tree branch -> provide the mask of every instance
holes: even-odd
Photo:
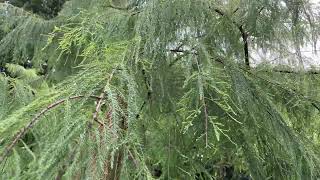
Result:
[[[104,123],[99,121],[98,119],[98,115],[100,110],[103,103],[102,104],[105,94],[106,93],[102,92],[99,97],[96,107],[95,111],[93,115],[93,120],[99,123],[101,125],[99,126],[104,126]]]
[[[146,99],[141,106],[139,111],[137,115],[136,114],[136,119],[139,119],[142,111],[143,111],[144,108],[146,104]]]
[[[315,74],[320,74],[320,72],[314,71],[304,71],[306,72],[302,71],[302,72],[290,70],[284,70],[272,69],[273,72],[283,73],[288,74],[296,74],[303,73],[317,75]]]
[[[104,123],[99,121],[98,118],[99,112],[101,108],[101,107],[103,104],[103,100],[105,96],[106,92],[106,87],[102,90],[104,91],[100,94],[99,99],[97,103],[95,111],[93,115],[93,120],[99,123],[101,125],[99,126],[104,126]],[[110,83],[114,75],[114,74],[118,68],[114,68],[107,81],[107,85],[106,85],[107,87]]]
[[[193,52],[194,48],[193,47],[190,52],[189,50],[184,50],[180,48],[183,46],[179,47],[175,49],[169,49],[170,52],[175,53],[183,53],[183,55],[179,55],[176,59],[169,64],[169,67],[171,67],[182,58],[186,55],[189,54],[200,55],[196,52]]]
[[[41,111],[31,120],[29,124],[28,124],[16,134],[14,139],[13,140],[5,149],[1,154],[0,159],[0,165],[5,160],[8,155],[21,138],[25,137],[24,136],[28,131],[30,129],[40,120],[40,116],[41,117],[47,112],[61,104],[62,104],[68,100],[73,100],[83,98],[87,96],[81,95],[78,96],[73,96],[66,99],[63,99],[51,104]],[[99,99],[101,98],[97,96],[89,96],[90,98]]]
[[[314,75],[320,74],[320,72],[318,71],[311,70],[309,71],[298,71],[282,69],[276,69],[274,68],[269,71],[273,72],[289,74],[297,74],[302,73]],[[200,55],[196,52],[192,52],[185,50],[175,49],[171,49],[170,52],[175,53],[180,53],[189,54]],[[169,64],[169,67],[173,66],[176,62],[182,58],[184,56],[180,55],[182,56],[177,57],[174,61]],[[214,59],[214,61],[220,63],[220,64],[224,64],[223,60],[221,59]],[[268,70],[264,70],[267,72],[268,72]]]
[[[277,86],[291,93],[295,94],[308,100],[313,107],[320,111],[320,106],[319,106],[314,102],[319,102],[312,99],[306,97],[302,94],[297,92],[296,90],[289,89],[283,88],[281,84],[274,83],[268,80],[263,78],[256,75],[247,68],[239,68],[241,69],[252,75],[253,75],[258,78],[269,83]],[[272,72],[284,73],[291,74],[297,74],[300,72],[296,72],[292,70],[282,70],[272,69]],[[191,53],[183,50],[172,49],[174,50],[170,50],[170,52],[177,53],[175,52],[187,53]],[[214,59],[214,61],[223,65],[225,65],[224,61],[222,59],[218,58],[216,59]],[[307,72],[302,72],[305,73],[315,75],[320,74],[320,72],[314,71],[305,71]],[[175,64],[178,61],[174,61]],[[172,65],[174,65],[173,63]]]
[[[319,103],[318,101],[305,96],[301,93],[296,90],[297,89],[292,89],[282,86],[282,84],[275,82],[269,80],[259,76],[251,71],[247,69],[243,68],[239,68],[241,69],[249,74],[266,82],[271,85],[276,86],[291,94],[298,96],[299,96],[304,99],[308,100],[311,105],[319,111],[320,111],[320,107],[316,104],[316,102]]]
[[[249,53],[248,37],[248,34],[244,29],[242,25],[241,25],[238,27],[240,32],[241,32],[242,42],[243,40],[243,46],[245,47],[243,47],[245,59],[245,64],[248,69],[250,69]]]
[[[245,62],[246,67],[249,69],[250,69],[249,51],[248,39],[249,35],[248,34],[243,27],[243,25],[240,25],[235,21],[231,19],[230,20],[232,23],[233,24],[239,29],[243,43],[243,47]],[[214,11],[219,14],[219,15],[223,17],[227,17],[225,13],[219,9],[216,9],[215,7]]]

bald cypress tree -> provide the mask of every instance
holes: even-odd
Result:
[[[318,30],[319,11],[307,0],[280,1],[276,0],[198,0],[122,0],[72,0],[66,2],[56,17],[48,19],[7,3],[0,3],[0,167],[0,179],[182,179],[315,179],[320,178],[319,130],[320,124],[319,74],[316,70],[304,67],[307,61],[301,52],[301,47],[309,45],[316,49]],[[264,63],[256,65],[254,58],[259,50],[279,56],[280,66]],[[287,65],[280,61],[289,59],[291,64]]]

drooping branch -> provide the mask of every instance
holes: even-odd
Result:
[[[230,20],[232,23],[233,24],[239,29],[243,43],[243,47],[245,62],[246,67],[249,69],[250,69],[249,51],[249,47],[248,40],[249,35],[248,34],[243,27],[243,25],[239,25],[236,21],[230,19]],[[224,17],[226,17],[226,14],[222,11],[219,9],[216,8],[213,10],[221,16]]]
[[[205,141],[206,147],[207,149],[209,147],[208,142],[208,122],[209,118],[207,106],[204,95],[202,96],[200,96],[200,100],[203,106],[204,110],[204,114],[205,120],[204,118],[205,130]],[[200,65],[200,64],[197,59],[196,64],[197,62],[198,73],[201,74],[202,72]]]
[[[298,92],[294,89],[289,89],[282,86],[281,84],[275,83],[259,76],[258,76],[252,72],[252,71],[247,68],[241,68],[240,66],[240,68],[249,74],[253,75],[258,78],[272,85],[277,86],[286,91],[301,97],[309,101],[311,105],[319,111],[320,111],[320,106],[316,104],[319,103],[320,105],[320,102],[317,101],[304,96],[304,95]],[[279,73],[294,74],[298,74],[299,72],[298,72],[291,70],[285,70],[271,69],[271,72]],[[177,52],[181,53],[185,53],[189,54],[191,52],[187,51],[174,49],[172,50],[170,50],[170,52],[177,53]],[[302,73],[313,75],[315,75],[320,74],[320,72],[316,71],[307,71],[303,72],[300,73]],[[226,64],[221,58],[214,58],[216,59],[212,59],[216,62],[223,65],[227,65]],[[197,53],[193,53],[193,54],[198,55]],[[175,64],[178,61],[174,61]],[[173,63],[172,65],[174,65]]]
[[[281,85],[280,83],[274,82],[260,76],[259,76],[251,71],[248,70],[243,68],[239,68],[241,69],[247,73],[254,76],[255,77],[261,79],[261,80],[266,82],[271,85],[276,86],[287,92],[288,92],[293,95],[295,95],[304,99],[310,102],[311,105],[319,111],[320,111],[320,106],[317,105],[318,101],[305,96],[305,95],[299,92],[295,89],[288,88]]]
[[[0,159],[0,164],[2,164],[2,163],[6,158],[20,139],[24,137],[27,132],[38,122],[43,115],[52,109],[64,103],[68,100],[73,100],[83,98],[87,96],[81,95],[78,96],[74,96],[64,99],[57,101],[51,104],[41,111],[36,115],[34,117],[28,124],[15,135],[13,140],[5,149],[1,154]],[[100,99],[100,97],[91,95],[93,96],[89,96],[90,98],[99,99]],[[100,122],[96,121],[97,122],[101,125]]]

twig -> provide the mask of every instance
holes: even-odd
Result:
[[[93,120],[97,122],[102,126],[104,126],[104,123],[99,121],[98,118],[99,112],[101,108],[101,107],[103,104],[103,100],[105,96],[106,92],[106,88],[104,88],[103,92],[100,94],[96,107],[95,111],[93,115]],[[114,74],[117,69],[118,68],[114,69],[113,69],[112,73],[111,73],[109,78],[108,79],[106,87],[107,86],[109,85],[111,80],[112,80]]]
[[[131,149],[128,149],[128,153],[129,155],[132,159],[136,167],[138,167],[138,163],[139,164],[130,150]]]
[[[147,98],[150,102],[152,94],[152,93],[150,81],[149,81],[147,76],[146,71],[145,69],[142,69],[142,73],[144,80],[147,91]]]
[[[179,48],[175,49],[169,49],[170,52],[175,53],[182,53],[184,54],[180,55],[173,61],[169,64],[169,67],[171,67],[177,63],[180,59],[189,54],[198,55],[199,55],[199,53],[195,51],[194,52],[195,48],[192,48],[190,52],[190,50],[183,50]]]
[[[97,104],[96,107],[95,111],[93,115],[93,120],[97,122],[102,126],[104,126],[104,123],[100,122],[98,119],[98,115],[100,110],[103,103],[102,104],[105,94],[106,93],[102,92],[99,97],[101,99],[99,99]]]
[[[147,101],[144,101],[140,108],[139,112],[136,116],[136,119],[139,119],[140,117],[141,111],[142,113],[144,106],[145,108],[146,102]]]
[[[208,113],[206,103],[204,98],[202,99],[204,107],[205,121],[205,138],[206,148],[209,147],[208,142]]]
[[[13,140],[10,145],[9,144],[1,154],[0,159],[0,163],[1,165],[11,151],[21,138],[25,137],[24,136],[28,131],[30,129],[41,119],[39,118],[45,114],[45,113],[59,105],[62,104],[68,100],[71,100],[78,99],[86,97],[87,96],[81,95],[77,96],[73,96],[66,99],[63,99],[51,104],[44,109],[33,118],[28,125],[27,125],[16,134],[14,139]],[[100,99],[100,97],[96,96],[88,96],[91,98]]]
[[[204,95],[202,96],[200,96],[200,100],[202,101],[204,108],[205,124],[205,140],[206,148],[209,147],[208,142],[208,113],[206,104]],[[197,61],[197,65],[199,74],[201,74],[201,68],[199,63],[197,59],[196,63]]]

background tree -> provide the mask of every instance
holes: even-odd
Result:
[[[61,9],[65,1],[66,0],[10,0],[6,2],[18,7],[23,7],[24,9],[40,15],[47,19],[55,17]]]
[[[221,179],[319,179],[319,83],[317,71],[288,67],[253,66],[251,62],[255,49],[278,53],[284,56],[293,48],[297,51],[291,60],[297,65],[303,66],[305,59],[300,52],[301,45],[316,43],[318,34],[318,12],[309,1],[237,0],[228,1],[218,0],[177,0],[173,1],[153,0],[108,1],[102,0],[72,0],[65,3],[57,18],[45,20],[48,16],[41,17],[8,4],[0,4],[0,63],[2,72],[0,76],[0,147],[1,179]]]

